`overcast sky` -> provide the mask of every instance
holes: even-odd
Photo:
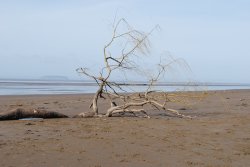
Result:
[[[79,78],[75,71],[75,69],[81,66],[91,67],[95,70],[101,62],[102,58],[102,49],[105,43],[110,39],[111,31],[111,24],[117,10],[118,12],[118,17],[125,17],[129,23],[139,30],[148,31],[158,23],[162,29],[151,36],[154,49],[160,52],[168,51],[175,57],[180,57],[186,60],[192,70],[192,75],[196,81],[221,82],[235,82],[250,83],[250,1],[246,0],[162,0],[59,0],[0,0],[0,78],[37,78],[48,75],[57,75],[66,76],[73,79]],[[152,62],[159,58],[152,55]]]

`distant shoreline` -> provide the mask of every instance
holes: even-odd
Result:
[[[97,83],[92,81],[86,80],[53,80],[47,79],[49,80],[43,79],[0,79],[0,84],[43,84],[54,85],[58,84],[71,85],[83,85],[81,84],[88,85],[93,85],[93,86],[97,85]],[[156,86],[249,86],[250,88],[250,83],[232,83],[214,82],[159,82],[153,85]],[[118,83],[119,85],[132,86],[148,86],[149,84],[145,81],[125,81],[127,82],[119,81],[112,81]]]
[[[0,79],[0,95],[30,95],[35,94],[39,95],[44,94],[79,94],[94,93],[98,87],[97,83],[91,81],[69,80],[64,81],[42,80],[6,80]],[[170,92],[175,91],[194,91],[225,90],[233,90],[250,89],[250,84],[234,83],[204,83],[198,82],[194,83],[176,82],[160,82],[154,85],[154,89],[166,91]],[[142,92],[146,90],[149,83],[136,81],[126,82],[116,81],[121,87],[125,88],[127,92]]]

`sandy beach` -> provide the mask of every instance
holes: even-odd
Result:
[[[192,102],[190,104],[174,103],[169,103],[169,107],[181,111],[182,114],[197,116],[191,119],[173,117],[163,112],[150,112],[151,118],[123,117],[99,118],[74,118],[52,119],[29,121],[20,120],[12,121],[0,121],[0,167],[13,167],[18,166],[23,167],[34,166],[38,167],[47,166],[58,166],[62,167],[73,166],[99,167],[122,166],[137,166],[141,167],[150,166],[191,166],[214,167],[243,167],[250,166],[250,90],[232,90],[228,91],[210,91],[204,100]],[[4,112],[17,108],[39,108],[62,113],[71,117],[82,112],[90,111],[89,106],[93,94],[80,94],[78,95],[44,95],[0,96],[0,112]],[[100,110],[104,111],[107,107],[106,102],[100,101]]]

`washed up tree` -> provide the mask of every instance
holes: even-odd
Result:
[[[129,113],[135,116],[139,113],[149,118],[149,115],[147,111],[148,108],[169,112],[179,117],[190,117],[180,113],[176,110],[167,108],[168,102],[179,100],[175,94],[157,90],[154,90],[154,86],[159,80],[165,76],[168,68],[179,60],[174,59],[169,62],[160,61],[156,68],[156,72],[148,78],[145,91],[141,92],[127,92],[125,89],[128,85],[117,82],[111,79],[113,74],[117,73],[130,75],[132,73],[146,75],[144,70],[140,68],[137,62],[144,59],[145,55],[148,56],[150,49],[150,42],[149,38],[153,32],[159,28],[158,26],[154,27],[151,31],[147,33],[137,30],[130,26],[125,19],[121,19],[113,24],[112,31],[112,37],[108,43],[104,46],[103,55],[104,66],[100,70],[99,74],[93,74],[86,68],[77,68],[78,73],[95,81],[98,86],[98,89],[94,95],[90,108],[92,108],[92,112],[80,113],[77,117],[82,117],[105,116],[110,117],[114,115]],[[98,104],[100,98],[106,100],[110,105],[105,114],[100,114]],[[119,52],[114,53],[111,51],[113,46],[117,46],[118,42],[122,48]],[[184,98],[188,95],[178,95],[178,97]]]
[[[53,111],[49,111],[38,109],[30,109],[18,108],[16,109],[0,113],[0,121],[9,120],[16,120],[30,118],[41,118],[45,119],[56,118],[67,118],[69,117],[61,113]]]

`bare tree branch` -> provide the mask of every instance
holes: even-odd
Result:
[[[155,84],[160,80],[160,78],[164,77],[167,69],[174,63],[178,62],[178,59],[174,59],[170,62],[164,64],[161,60],[158,66],[158,70],[156,74],[150,77],[148,81],[147,86],[145,92],[138,93],[133,93],[129,94],[123,87],[128,85],[121,86],[118,82],[111,81],[111,77],[115,70],[128,71],[136,70],[140,71],[139,67],[136,63],[133,58],[138,57],[143,59],[142,55],[146,55],[150,49],[150,42],[149,37],[159,26],[155,26],[152,30],[147,33],[142,32],[131,27],[125,19],[123,18],[116,21],[116,17],[114,20],[112,36],[109,42],[104,46],[103,51],[103,58],[105,66],[101,70],[99,76],[96,76],[89,73],[86,68],[78,68],[77,72],[87,77],[93,79],[97,83],[99,87],[94,96],[90,107],[94,110],[92,115],[99,116],[98,107],[98,102],[99,98],[103,98],[108,99],[110,103],[110,107],[106,112],[105,116],[109,117],[114,114],[121,113],[132,113],[136,115],[135,113],[143,113],[148,119],[149,117],[146,111],[143,107],[147,105],[155,109],[165,111],[174,114],[179,117],[191,118],[184,115],[173,109],[169,109],[166,107],[168,102],[177,102],[186,98],[189,95],[178,95],[161,91],[157,91],[152,89]],[[125,40],[124,46],[121,50],[120,54],[113,54],[110,50],[113,45],[120,40]],[[80,117],[86,116],[86,114],[79,114]],[[120,28],[125,28],[121,31]],[[92,114],[87,114],[88,116]]]

